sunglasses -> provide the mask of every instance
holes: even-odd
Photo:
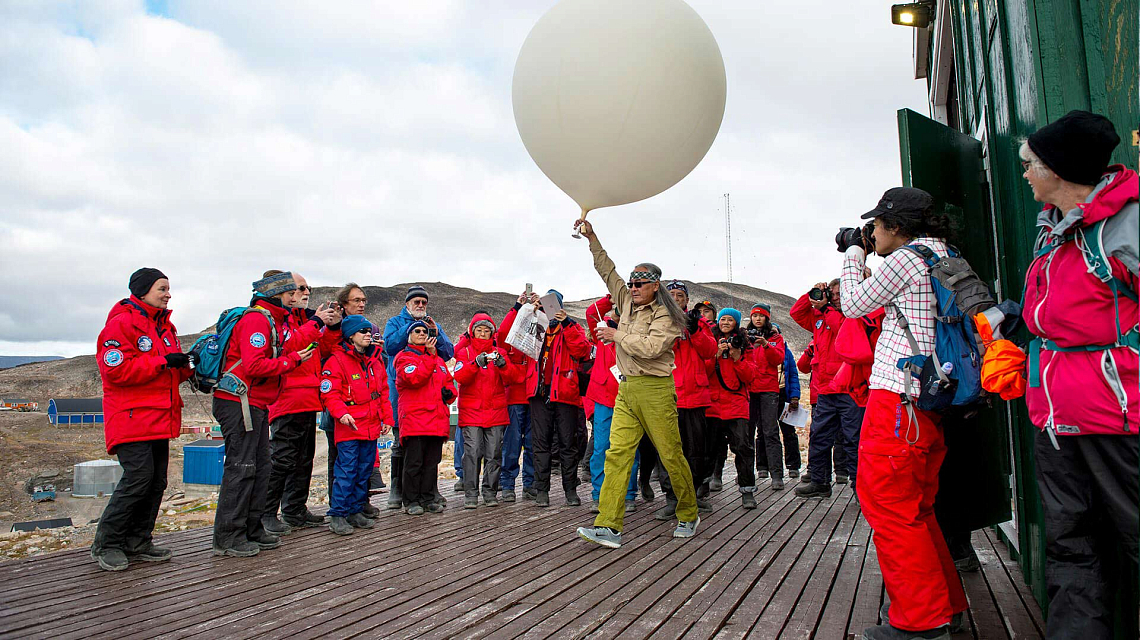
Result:
[[[627,286],[632,289],[636,288],[640,288],[654,283],[650,281],[631,281],[627,282]]]
[[[426,334],[428,333],[426,329],[421,328],[412,329],[410,333],[415,334]]]
[[[311,292],[312,290],[313,289],[309,286],[305,285],[297,287],[298,292],[304,293],[307,292]]]
[[[357,334],[367,333],[371,335],[372,331],[370,327],[366,327],[359,330]]]

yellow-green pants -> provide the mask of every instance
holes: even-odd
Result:
[[[676,392],[673,377],[634,376],[620,383],[611,425],[610,446],[606,454],[604,469],[605,475],[599,498],[599,514],[595,521],[595,526],[611,528],[621,532],[623,525],[625,499],[636,450],[643,435],[647,436],[657,450],[661,462],[668,473],[677,499],[676,516],[682,522],[696,521],[698,515],[695,492],[690,468],[684,457],[679,433]]]

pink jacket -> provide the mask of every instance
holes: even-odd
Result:
[[[1023,315],[1030,331],[1047,342],[1042,349],[1031,349],[1029,364],[1031,382],[1026,397],[1032,423],[1043,429],[1051,428],[1058,435],[1097,434],[1136,434],[1140,429],[1140,394],[1137,371],[1138,357],[1136,349],[1128,346],[1068,351],[1062,349],[1113,344],[1118,342],[1117,307],[1119,303],[1120,333],[1134,332],[1140,318],[1136,301],[1122,293],[1116,301],[1108,285],[1091,273],[1084,252],[1084,232],[1099,221],[1108,219],[1102,228],[1101,245],[1109,259],[1112,275],[1135,293],[1138,277],[1117,256],[1136,255],[1137,175],[1121,166],[1113,166],[1088,202],[1066,215],[1050,207],[1039,216],[1038,253],[1027,271]],[[1067,240],[1049,252],[1051,241]]]

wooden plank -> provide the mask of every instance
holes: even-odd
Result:
[[[843,557],[827,600],[821,606],[822,611],[814,633],[816,638],[843,638],[846,632],[860,584],[860,579],[870,544],[870,527],[860,513],[851,536],[843,553]]]
[[[1045,629],[1043,621],[1035,620],[1030,610],[1036,610],[1035,601],[1033,607],[1029,607],[1005,566],[989,530],[974,531],[972,539],[982,565],[982,570],[999,610],[1008,633],[1013,638],[1028,638],[1043,637]]]
[[[847,627],[847,638],[860,638],[864,629],[880,624],[879,611],[881,605],[885,600],[884,588],[880,566],[877,559],[877,551],[874,544],[874,538],[872,533],[867,549]]]
[[[852,499],[847,505],[836,528],[829,539],[824,541],[818,561],[809,578],[799,599],[795,602],[791,617],[780,635],[792,638],[810,638],[816,628],[835,585],[838,572],[847,553],[855,553],[850,547],[860,516],[859,503]]]

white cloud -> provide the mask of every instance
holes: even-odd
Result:
[[[600,293],[585,244],[568,238],[578,208],[535,168],[518,138],[511,111],[510,76],[522,39],[551,2],[318,3],[319,2],[170,2],[168,17],[147,15],[141,2],[5,4],[0,10],[0,196],[0,270],[8,276],[0,298],[0,347],[60,341],[92,347],[110,306],[126,293],[127,277],[138,266],[159,266],[173,279],[175,322],[186,333],[213,323],[219,310],[246,301],[249,283],[266,268],[296,268],[319,286],[354,280],[379,286],[414,280],[442,281],[485,290],[517,290],[526,280],[580,298]],[[721,280],[725,273],[721,193],[732,192],[735,280],[792,294],[835,274],[840,262],[831,240],[838,225],[853,225],[899,177],[895,109],[923,109],[924,84],[911,80],[911,30],[892,26],[882,4],[869,1],[758,3],[693,0],[693,6],[711,26],[725,57],[730,97],[720,135],[702,164],[676,187],[648,201],[590,214],[621,270],[638,260],[654,260],[673,275],[695,280]]]

